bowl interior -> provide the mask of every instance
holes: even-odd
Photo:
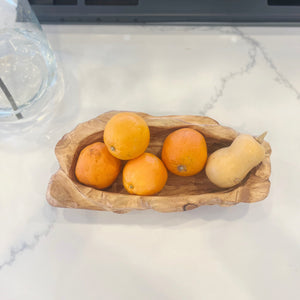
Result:
[[[168,172],[168,179],[166,184],[162,191],[156,195],[162,196],[185,195],[196,195],[231,190],[229,189],[220,189],[209,181],[203,168],[201,172],[193,176],[185,177],[178,176]],[[168,134],[169,134],[175,130],[184,127],[168,128],[149,126],[151,137],[150,143],[146,151],[155,154],[160,158],[163,143]],[[85,138],[78,144],[69,172],[69,176],[76,184],[80,184],[75,177],[75,166],[80,152],[85,146],[98,141],[103,141],[103,131],[100,131]],[[224,140],[217,140],[204,135],[207,143],[208,155],[220,148],[229,146],[232,141]],[[124,194],[128,194],[124,188],[122,182],[122,173],[121,171],[118,177],[111,187],[104,190],[110,192]],[[127,161],[123,161],[123,165],[125,165]],[[246,180],[245,179],[240,185]]]

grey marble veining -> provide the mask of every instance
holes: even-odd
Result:
[[[0,264],[0,271],[5,267],[11,267],[16,260],[18,256],[19,255],[26,250],[32,250],[36,247],[39,242],[43,237],[47,237],[54,225],[54,220],[53,222],[49,224],[47,228],[43,231],[33,235],[33,239],[31,242],[23,241],[21,245],[18,247],[12,247],[10,250],[9,259]]]
[[[280,72],[274,63],[271,57],[270,56],[261,44],[254,39],[247,35],[240,29],[235,27],[234,30],[238,35],[254,47],[257,48],[262,55],[269,66],[275,73],[277,75],[276,80],[278,83],[282,84],[286,87],[294,92],[298,100],[299,98],[300,100],[300,93],[298,89],[285,77],[285,75]]]
[[[213,108],[215,103],[221,98],[228,82],[232,80],[237,76],[240,76],[251,71],[251,69],[255,67],[256,63],[256,57],[258,53],[263,56],[270,69],[275,73],[276,77],[275,79],[277,83],[281,84],[292,91],[296,95],[297,99],[300,99],[300,93],[298,89],[280,72],[274,63],[272,59],[268,54],[262,45],[253,38],[244,33],[242,29],[237,27],[210,27],[206,30],[218,31],[222,34],[232,34],[236,35],[245,41],[249,45],[249,49],[248,53],[249,57],[249,62],[247,62],[245,66],[241,67],[240,71],[231,72],[226,76],[221,78],[221,84],[215,88],[215,93],[210,99],[210,100],[199,113],[205,115]]]
[[[247,61],[245,65],[241,66],[240,70],[234,71],[225,76],[220,79],[221,82],[219,86],[215,88],[215,91],[210,100],[199,113],[202,115],[207,115],[208,111],[212,109],[213,108],[215,104],[222,96],[228,82],[232,80],[237,76],[240,76],[246,73],[250,72],[251,69],[255,67],[256,61],[256,57],[257,53],[258,43],[257,43],[253,41],[250,45],[248,52],[249,60],[250,61]],[[222,28],[209,28],[212,30],[216,30],[220,32],[221,34],[226,33],[236,34],[238,36],[244,38],[242,39],[246,39],[242,31],[237,28],[232,27],[232,30],[225,30]]]

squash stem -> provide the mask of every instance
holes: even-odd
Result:
[[[256,142],[259,142],[261,145],[263,143],[264,139],[267,134],[267,131],[263,133],[259,136],[254,138],[258,141]]]

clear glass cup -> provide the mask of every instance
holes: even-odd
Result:
[[[14,129],[22,131],[29,125],[33,125],[43,120],[49,114],[54,103],[60,100],[62,96],[63,84],[62,78],[57,66],[55,56],[44,33],[38,21],[27,0],[1,0],[0,3],[0,132]]]

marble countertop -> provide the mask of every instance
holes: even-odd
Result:
[[[44,29],[57,56],[65,77],[65,95],[51,120],[30,135],[2,139],[0,145],[0,300],[62,300],[177,299],[206,299],[276,300],[300,298],[300,191],[299,184],[300,162],[300,117],[300,28],[277,27],[121,26],[54,26],[46,25]],[[256,135],[268,130],[266,139],[272,146],[272,169],[270,194],[264,201],[252,204],[241,204],[231,207],[205,206],[188,212],[164,214],[152,211],[137,211],[122,215],[105,212],[52,208],[46,203],[45,195],[49,177],[59,168],[53,150],[58,140],[77,125],[108,110],[134,110],[156,115],[177,114],[199,114],[209,116],[241,132]]]

